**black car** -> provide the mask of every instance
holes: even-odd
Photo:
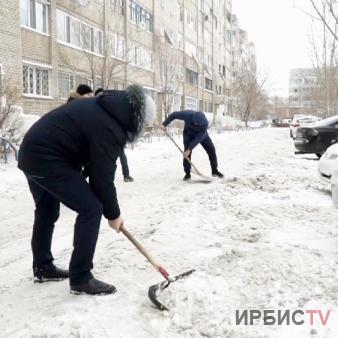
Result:
[[[320,158],[327,149],[327,148],[333,144],[338,142],[338,114],[329,118],[322,120],[311,127],[302,127],[298,128],[296,136],[294,143],[297,150],[295,154],[307,154],[311,153],[315,154]]]

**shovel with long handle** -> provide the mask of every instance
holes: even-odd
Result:
[[[184,152],[177,143],[171,135],[166,131],[165,132],[166,136],[170,139],[179,151],[181,152],[185,159],[189,162],[192,167],[194,171],[197,175],[202,177],[210,181],[213,179],[201,173],[198,169],[192,162],[190,158],[184,154]]]
[[[148,296],[151,301],[156,307],[162,311],[164,310],[169,311],[169,309],[157,300],[157,292],[163,290],[168,287],[171,283],[175,281],[183,278],[189,275],[195,271],[194,269],[179,275],[172,278],[170,276],[166,269],[157,262],[135,238],[124,226],[120,226],[120,230],[127,238],[142,254],[154,267],[165,279],[165,281],[154,285],[150,286],[148,290]]]

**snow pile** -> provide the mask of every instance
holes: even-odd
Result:
[[[215,124],[218,126],[220,126],[233,129],[240,128],[245,126],[245,123],[239,119],[236,118],[231,116],[225,115],[227,116],[222,116],[218,115],[215,119]]]

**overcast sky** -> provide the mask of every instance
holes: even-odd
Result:
[[[296,68],[311,67],[311,49],[309,41],[311,21],[310,17],[303,12],[305,11],[310,12],[311,8],[309,4],[311,0],[232,0],[232,6],[234,14],[238,14],[240,27],[248,31],[249,39],[255,43],[258,66],[259,69],[269,74],[270,90],[271,93],[283,96],[288,96],[288,83],[290,68]]]

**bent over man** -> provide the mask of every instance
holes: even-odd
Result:
[[[167,131],[167,126],[175,119],[181,120],[185,122],[183,133],[184,151],[184,155],[191,159],[192,151],[199,143],[208,154],[212,172],[212,176],[222,178],[225,176],[220,172],[218,171],[218,167],[216,151],[213,143],[207,132],[208,126],[208,121],[204,113],[190,110],[171,113],[162,124],[161,128],[163,131]],[[185,157],[183,163],[185,174],[183,180],[187,181],[191,179],[191,165]]]
[[[25,173],[36,207],[31,244],[33,255],[33,273],[36,281],[59,280],[69,278],[71,290],[75,293],[98,294],[108,294],[116,291],[114,286],[95,279],[91,272],[93,265],[93,260],[102,214],[107,218],[110,226],[118,232],[123,223],[114,184],[116,160],[127,142],[133,142],[140,133],[145,123],[150,123],[155,110],[153,100],[146,95],[141,87],[134,85],[123,91],[105,91],[101,96],[75,100],[48,113],[33,125],[25,136],[20,148],[18,167]],[[69,267],[69,271],[60,269],[54,265],[51,247],[54,225],[59,216],[60,202],[77,213],[74,231],[73,250]],[[81,169],[85,164],[88,168],[89,184],[81,174]]]

